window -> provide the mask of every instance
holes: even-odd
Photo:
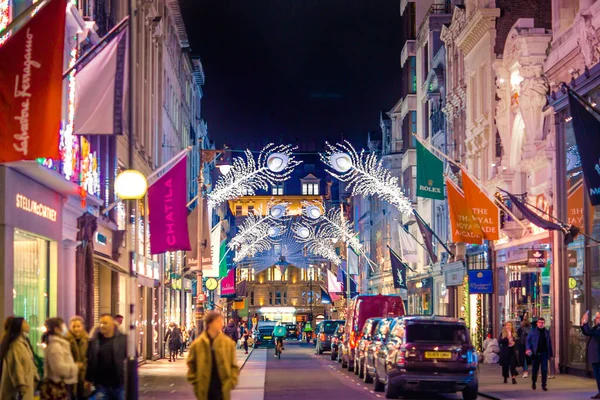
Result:
[[[272,305],[273,305],[273,292],[269,292],[269,304]]]
[[[303,195],[319,195],[319,184],[317,183],[303,183],[302,185]]]
[[[413,201],[417,200],[415,198],[415,194],[412,173],[412,168],[408,167],[403,173],[403,187],[405,196]]]
[[[240,205],[236,205],[235,208],[235,216],[242,216],[243,214],[242,206]]]
[[[318,268],[314,267],[309,267],[311,268],[303,269],[302,272],[302,279],[305,281],[313,281],[318,279],[319,272]]]
[[[275,305],[281,305],[282,303],[282,295],[281,291],[277,291],[275,294]]]
[[[416,148],[416,144],[417,140],[415,135],[417,134],[417,112],[415,111],[410,111],[410,127],[411,137],[410,141],[411,145],[411,148]]]
[[[248,215],[254,214],[254,205],[248,205]]]
[[[411,94],[415,94],[417,90],[417,84],[416,63],[416,57],[412,56],[409,59],[409,74],[410,74],[409,78],[410,90],[409,88]]]
[[[282,195],[284,194],[283,189],[283,183],[282,183],[272,186],[272,195]]]
[[[252,290],[250,293],[250,305],[254,305],[254,293]]]

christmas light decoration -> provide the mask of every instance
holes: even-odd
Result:
[[[477,294],[476,314],[475,329],[476,333],[474,343],[475,347],[481,352],[483,349],[482,343],[484,336],[483,316],[482,309],[482,294]]]
[[[375,153],[367,154],[362,150],[359,154],[347,140],[341,144],[332,145],[327,143],[327,151],[321,154],[321,160],[335,171],[326,171],[332,176],[348,184],[347,188],[355,195],[368,196],[376,196],[394,206],[403,213],[407,214],[412,212],[412,203],[404,194],[398,183],[398,178],[393,176],[391,172],[383,167],[382,161],[378,159]]]
[[[258,189],[268,190],[269,186],[282,182],[288,179],[294,168],[302,162],[295,159],[292,153],[296,148],[289,145],[279,145],[269,144],[260,152],[257,161],[249,150],[245,150],[245,158],[238,157],[233,160],[232,167],[229,173],[220,177],[213,190],[208,196],[208,204],[213,207],[225,201],[248,195],[254,195]]]
[[[463,298],[462,313],[462,317],[465,322],[466,326],[470,328],[470,309],[469,311],[470,305],[469,298],[470,294],[469,291],[469,287],[468,274],[464,274],[463,285]]]
[[[323,228],[323,224],[317,229],[310,225],[297,224],[293,230],[295,233],[297,241],[305,245],[307,250],[313,254],[324,258],[336,265],[340,265],[342,261],[340,256],[337,254],[333,245],[333,239],[330,235],[331,231]]]
[[[267,206],[269,211],[267,215],[263,215],[261,206],[253,212],[255,213],[249,213],[242,224],[238,228],[238,232],[232,240],[228,243],[228,247],[232,250],[253,242],[258,238],[267,236],[273,239],[280,235],[284,229],[283,221],[286,214],[289,203],[285,202],[278,202],[270,201]]]
[[[320,203],[310,202],[303,202],[303,216],[312,224],[321,222],[319,229],[319,235],[323,238],[327,238],[332,241],[340,238],[349,245],[357,252],[362,253],[362,245],[353,229],[351,224],[348,220],[344,219],[340,209],[336,208],[331,208],[324,215],[320,210]]]
[[[11,15],[10,6],[10,0],[0,0],[0,32],[1,32],[9,25],[10,21],[10,13]]]

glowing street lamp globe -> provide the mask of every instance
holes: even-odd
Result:
[[[344,173],[348,171],[353,167],[352,160],[349,154],[341,152],[331,154],[330,159],[330,163],[331,167],[337,171],[337,172]]]
[[[285,206],[281,205],[277,205],[270,208],[270,216],[273,218],[278,219],[284,216],[286,212],[286,210]]]
[[[268,233],[269,237],[273,238],[278,237],[280,233],[280,229],[277,227],[269,227],[268,229]]]
[[[118,197],[123,200],[142,199],[146,194],[148,187],[146,177],[140,172],[136,170],[125,170],[116,177],[115,184],[115,191]]]
[[[296,234],[297,232],[298,236],[302,238],[303,239],[307,239],[310,235],[310,230],[306,227],[303,226],[298,228]]]
[[[273,153],[268,156],[266,164],[268,169],[272,172],[277,173],[282,172],[287,166],[289,162],[289,156],[285,154],[281,153]]]
[[[321,209],[317,206],[313,206],[308,206],[306,209],[306,214],[310,219],[315,220],[319,219],[320,218],[322,214]]]
[[[233,168],[232,165],[228,164],[221,164],[223,165],[218,165],[219,170],[222,175],[228,175],[229,173],[232,169]]]

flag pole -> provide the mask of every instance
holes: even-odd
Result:
[[[11,21],[4,29],[0,31],[0,37],[10,33],[12,37],[22,28],[21,24],[25,21],[28,22],[29,19],[33,18],[32,16],[33,12],[37,10],[38,12],[44,7],[52,0],[44,0],[40,2],[34,3],[25,10],[18,16]],[[15,30],[15,33],[10,31]],[[2,46],[0,43],[0,47]]]
[[[418,218],[424,225],[433,235],[444,248],[453,258],[455,255],[448,248],[445,244],[437,235],[429,225],[423,220],[415,209],[413,209],[413,212],[416,218]]]
[[[561,87],[568,92],[572,94],[580,101],[592,110],[597,114],[600,115],[600,110],[599,110],[580,95],[574,90],[568,86],[565,82],[561,82]]]
[[[148,182],[166,169],[168,169],[171,165],[176,163],[182,159],[192,148],[192,146],[188,146],[173,157],[147,177],[145,178]],[[149,187],[153,184],[149,183],[148,185]]]
[[[401,257],[388,245],[387,246],[387,247],[391,252],[395,256],[402,262],[402,264],[412,272],[415,272],[407,263],[403,261]]]
[[[423,249],[427,251],[427,249],[424,244],[421,244],[415,236],[406,229],[404,227],[397,218],[394,218],[394,219],[402,229],[414,239]]]

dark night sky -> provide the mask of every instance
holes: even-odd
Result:
[[[243,146],[252,138],[288,143],[317,141],[320,145],[326,138],[337,142],[343,135],[361,147],[365,142],[367,131],[379,130],[379,110],[390,110],[399,98],[400,52],[399,0],[180,0],[193,54],[201,56],[206,75],[203,103],[203,117],[208,123],[210,137],[219,145],[226,143],[233,147]]]

